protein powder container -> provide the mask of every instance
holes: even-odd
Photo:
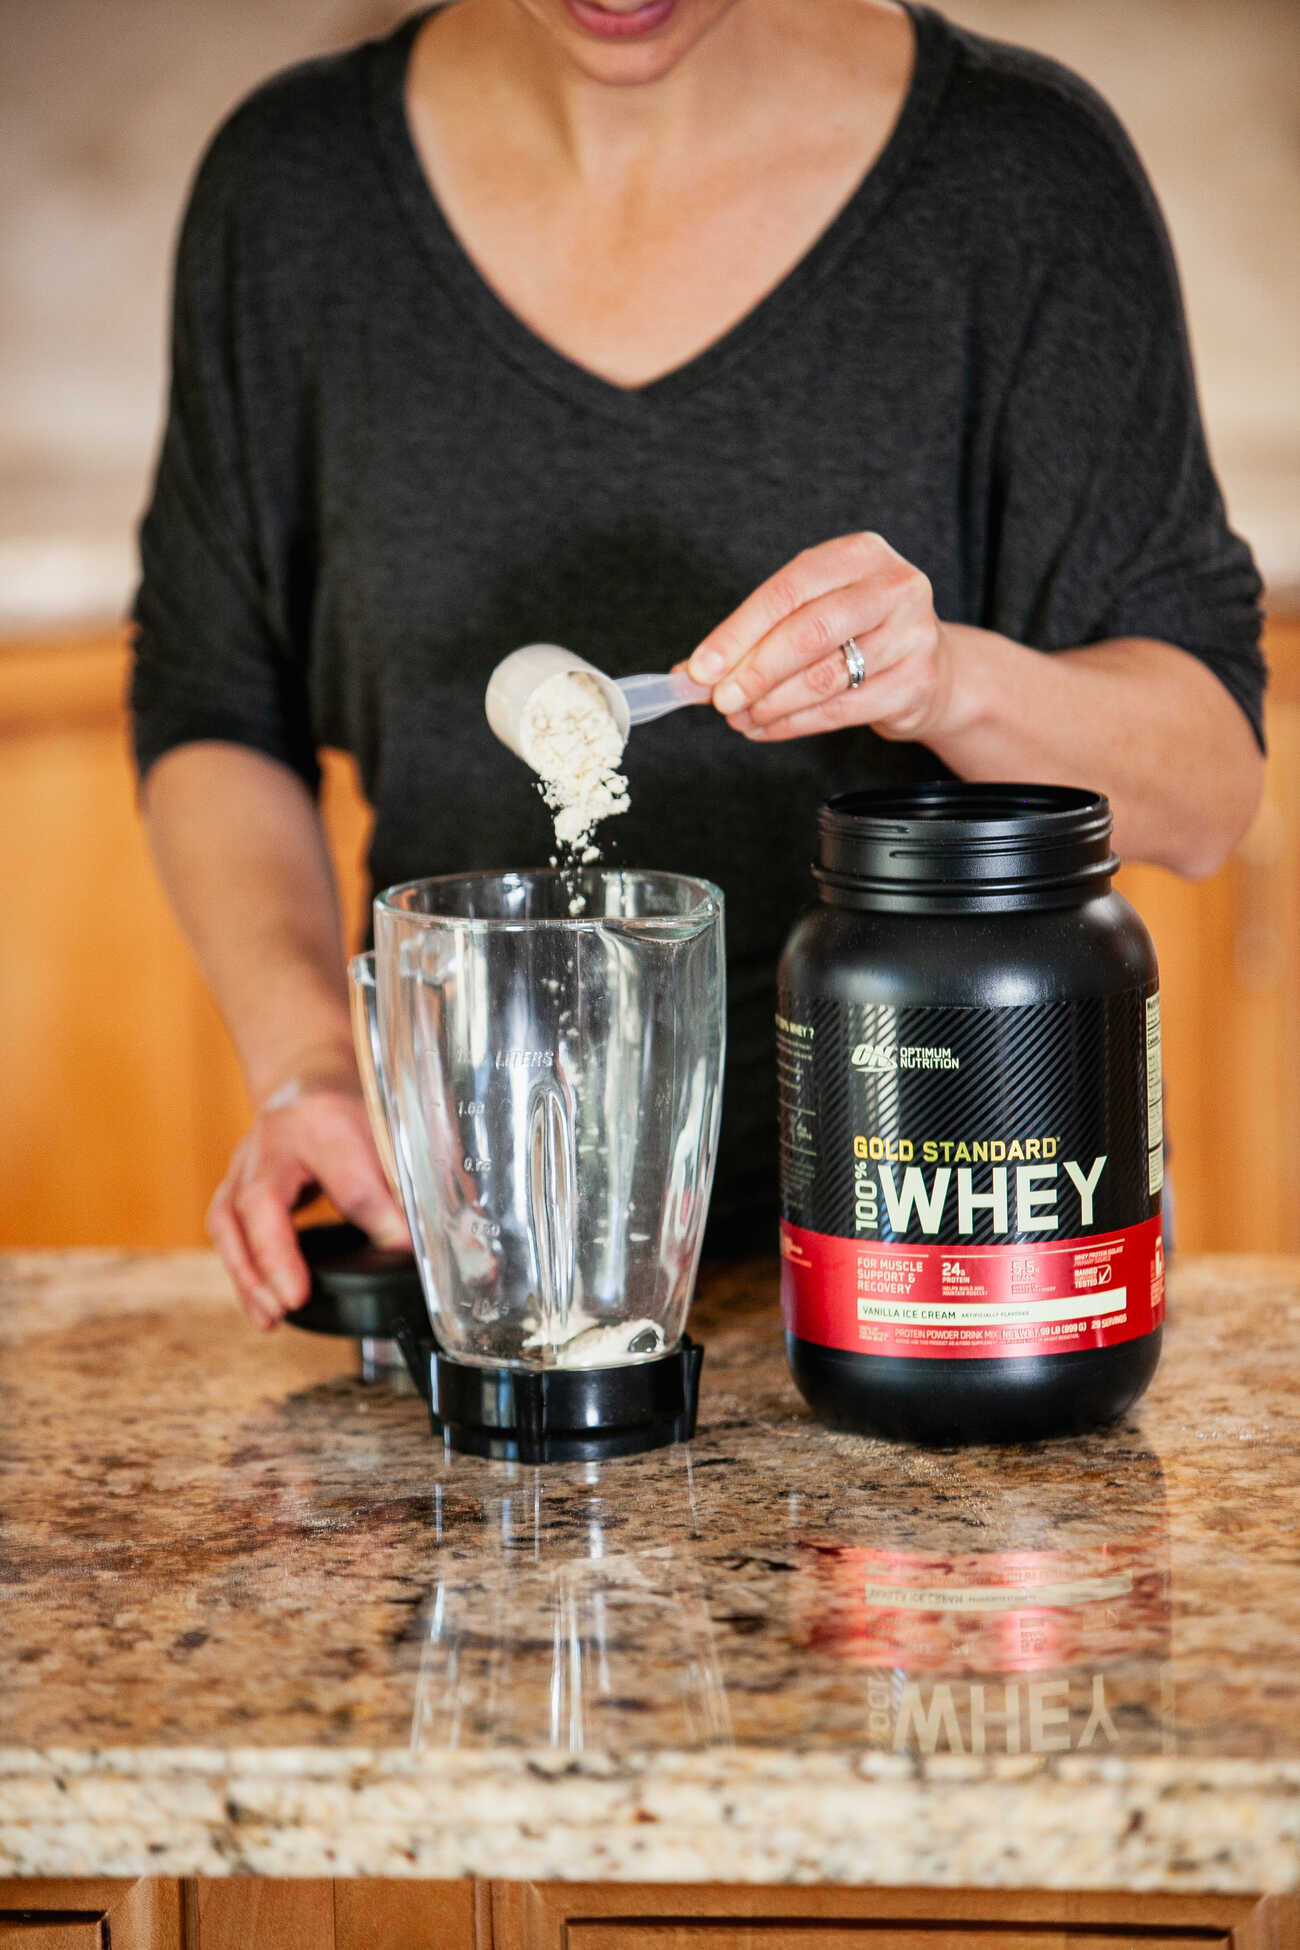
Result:
[[[833,1427],[927,1442],[1002,1442],[1079,1433],[1117,1418],[1142,1394],[1157,1367],[1164,1307],[1160,1011],[1155,951],[1139,916],[1112,888],[1111,812],[1104,796],[1061,787],[949,782],[844,793],[821,808],[815,877],[821,903],[796,924],[780,962],[777,1025],[782,1177],[782,1301],[791,1374],[816,1415]]]

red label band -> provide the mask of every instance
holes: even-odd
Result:
[[[1043,1242],[967,1247],[951,1244],[886,1244],[817,1233],[781,1221],[782,1308],[786,1329],[805,1341],[844,1351],[900,1358],[1017,1358],[1108,1346],[1151,1333],[1164,1318],[1164,1263],[1161,1220],[1158,1216],[1117,1232]]]

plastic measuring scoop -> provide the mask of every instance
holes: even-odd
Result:
[[[558,674],[568,671],[585,673],[599,685],[624,741],[633,726],[648,722],[678,708],[709,702],[711,691],[680,672],[640,674],[614,679],[561,645],[532,644],[510,653],[494,670],[487,686],[485,708],[491,730],[506,746],[529,762],[522,746],[530,699],[539,686]]]
[[[655,719],[681,707],[706,703],[711,699],[711,688],[694,682],[683,670],[660,674],[652,673],[633,675],[613,680],[615,687],[627,702],[630,726],[635,726]]]

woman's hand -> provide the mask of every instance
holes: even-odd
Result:
[[[249,1132],[237,1146],[207,1214],[207,1229],[234,1283],[245,1311],[255,1324],[267,1329],[308,1299],[310,1278],[290,1215],[314,1190],[325,1192],[339,1211],[365,1230],[378,1246],[410,1249],[409,1232],[387,1186],[360,1091],[351,1087],[287,1085],[273,1093],[257,1114]]]
[[[1261,798],[1264,762],[1246,715],[1210,667],[1174,644],[1138,637],[1108,639],[1046,653],[981,627],[938,621],[927,578],[873,532],[839,538],[806,550],[756,590],[698,646],[685,668],[696,681],[713,687],[713,704],[749,739],[773,742],[856,725],[869,726],[884,738],[922,742],[957,778],[1071,784],[1107,794],[1114,816],[1115,843],[1121,855],[1198,877],[1217,871],[1245,832]],[[862,681],[854,687],[843,645],[853,637],[863,665]]]
[[[713,703],[733,727],[751,739],[782,740],[866,724],[886,739],[933,741],[944,725],[952,697],[952,648],[943,626],[936,617],[929,580],[875,532],[840,537],[806,550],[754,592],[697,647],[686,667],[693,680],[713,686]],[[854,688],[843,646],[853,637],[865,668],[862,681]]]

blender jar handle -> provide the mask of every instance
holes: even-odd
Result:
[[[565,1340],[574,1283],[576,1259],[576,1177],[575,1138],[569,1104],[553,1078],[537,1083],[529,1109],[526,1196],[527,1220],[545,1339],[552,1347]]]
[[[375,953],[371,951],[353,956],[348,964],[349,985],[353,1036],[362,1089],[378,1154],[391,1191],[400,1210],[404,1205],[395,1160],[386,1086],[384,1076],[378,1016]]]

